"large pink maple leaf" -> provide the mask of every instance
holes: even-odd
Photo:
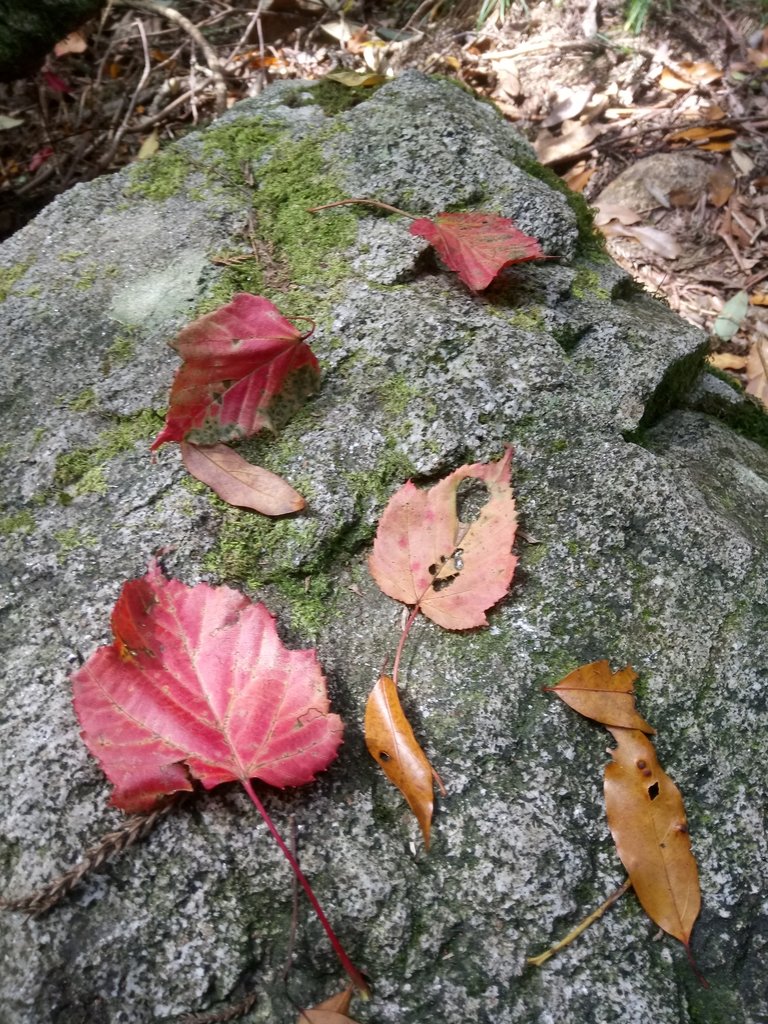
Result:
[[[148,811],[161,795],[192,788],[190,774],[209,789],[223,782],[257,778],[281,788],[310,782],[336,755],[344,730],[338,715],[330,714],[325,682],[314,650],[291,651],[282,646],[270,611],[228,587],[213,587],[203,583],[191,587],[165,576],[153,560],[145,577],[125,583],[111,617],[116,642],[98,649],[72,677],[75,709],[83,728],[83,739],[115,786],[112,802],[126,811]]]
[[[318,361],[305,341],[311,332],[303,335],[267,298],[238,292],[228,304],[200,318],[182,330],[172,344],[184,361],[173,381],[166,424],[151,446],[153,451],[165,443],[184,440],[200,444],[211,444],[247,437],[261,429],[273,429],[273,419],[282,420],[316,388],[319,372]]]
[[[290,651],[281,643],[270,611],[234,590],[202,583],[192,587],[165,577],[155,560],[142,578],[125,583],[112,613],[113,644],[99,648],[72,677],[75,710],[82,726],[82,737],[115,787],[111,803],[127,811],[148,811],[165,795],[192,789],[192,776],[208,789],[227,781],[239,781],[258,810],[305,891],[344,968],[357,986],[366,992],[366,983],[343,949],[296,860],[269,817],[250,780],[257,778],[277,787],[296,786],[310,781],[336,757],[344,729],[339,716],[330,713],[325,681],[314,650]]]

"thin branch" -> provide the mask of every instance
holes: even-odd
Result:
[[[151,60],[145,28],[141,20],[137,19],[135,24],[140,36],[144,55],[144,68],[142,74],[133,94],[127,110],[119,127],[115,133],[110,148],[99,160],[99,167],[104,168],[108,167],[116,153],[129,121],[137,104],[141,92],[151,73]]]
[[[407,212],[388,204],[373,199],[361,198],[351,198],[317,206],[318,207],[310,208],[306,212],[314,213],[335,207],[358,204],[371,206],[406,217],[413,220],[416,219],[416,215]]]
[[[194,23],[180,13],[174,8],[154,0],[113,0],[117,5],[144,11],[157,15],[175,23],[187,33],[199,47],[204,56],[214,82],[215,96],[215,109],[218,116],[226,111],[227,98],[227,89],[220,62],[217,54]]]
[[[177,799],[148,814],[133,815],[119,828],[104,835],[98,843],[86,849],[81,860],[66,872],[29,896],[12,899],[0,899],[0,909],[26,912],[36,917],[46,912],[68,895],[90,872],[99,868],[104,862],[145,838],[160,820],[180,805]]]
[[[631,886],[631,882],[629,878],[613,893],[594,911],[574,928],[561,940],[544,952],[535,957],[527,958],[527,963],[536,966],[541,966],[556,953],[567,946],[606,912]]]

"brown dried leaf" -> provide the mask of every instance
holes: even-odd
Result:
[[[608,823],[620,858],[626,869],[642,907],[657,925],[688,947],[692,929],[699,912],[701,902],[696,861],[692,855],[685,811],[679,790],[659,764],[654,746],[640,730],[610,728],[618,746],[610,751],[613,761],[606,766],[604,788]]]
[[[611,672],[608,660],[602,660],[584,665],[570,673],[554,687],[549,688],[573,709],[583,715],[607,726],[621,727],[652,734],[656,731],[640,716],[635,707],[633,684],[639,675],[629,666],[615,673]]]
[[[305,503],[303,497],[282,478],[261,467],[250,464],[232,449],[223,444],[201,446],[182,441],[180,445],[184,464],[190,474],[213,489],[218,496],[231,505],[247,508],[272,516],[284,515],[302,509]]]
[[[638,241],[647,249],[667,259],[676,259],[681,253],[681,247],[676,240],[670,233],[645,225],[633,226],[623,226],[620,233],[634,238]]]
[[[70,54],[76,54],[83,53],[87,48],[87,44],[86,40],[80,31],[75,31],[70,33],[54,45],[54,54],[57,58]]]
[[[381,767],[387,777],[402,793],[418,821],[424,838],[425,846],[429,848],[431,821],[433,806],[433,772],[430,764],[417,741],[400,703],[396,685],[390,676],[381,676],[368,699],[365,716],[365,741],[371,755]]]
[[[700,62],[680,62],[677,66],[679,73],[665,66],[662,71],[659,81],[660,88],[670,91],[688,91],[696,86],[709,84],[722,78],[723,72],[709,61]]]
[[[348,1015],[351,1003],[352,993],[351,989],[346,989],[323,1001],[312,1008],[301,1010],[297,1024],[356,1024]]]
[[[598,202],[594,204],[597,211],[595,218],[595,225],[601,227],[614,220],[624,225],[633,224],[641,219],[641,215],[626,205],[616,203],[604,202]]]
[[[597,166],[588,166],[585,161],[580,161],[561,176],[572,191],[582,193],[589,182],[597,170]]]
[[[708,126],[697,126],[683,129],[673,132],[666,136],[667,141],[687,141],[700,143],[705,140],[720,139],[731,139],[735,137],[737,133],[734,129],[726,127]]]
[[[591,98],[594,91],[594,84],[583,87],[573,88],[569,86],[563,86],[557,90],[555,101],[550,108],[549,113],[542,122],[543,128],[550,128],[580,115]]]
[[[746,367],[747,361],[747,356],[740,356],[730,352],[711,353],[707,358],[707,362],[711,365],[719,369],[726,370],[742,370]]]
[[[726,168],[716,168],[710,173],[708,181],[708,197],[711,203],[716,207],[720,208],[725,204],[733,193],[735,184],[733,174]]]
[[[572,122],[564,122],[562,133],[557,137],[546,129],[540,132],[534,143],[534,148],[541,164],[551,164],[566,159],[590,145],[600,132],[595,126]]]
[[[768,343],[761,341],[757,341],[752,346],[748,355],[746,369],[748,382],[746,389],[747,393],[755,396],[768,410]]]

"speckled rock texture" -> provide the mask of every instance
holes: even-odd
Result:
[[[142,165],[70,191],[0,249],[3,375],[0,744],[0,874],[4,897],[20,896],[56,876],[123,817],[107,805],[109,787],[78,737],[67,674],[109,636],[109,614],[122,581],[142,573],[152,553],[163,548],[166,570],[186,582],[225,582],[269,603],[287,645],[317,647],[347,733],[339,758],[313,787],[265,796],[280,830],[295,838],[303,866],[351,956],[375,981],[374,999],[352,1011],[361,1024],[640,1024],[756,1024],[768,1020],[767,785],[764,761],[768,740],[768,463],[766,417],[702,370],[704,337],[638,289],[601,253],[575,200],[550,186],[526,146],[495,112],[452,84],[409,73],[363,98],[338,86],[284,83]],[[1,1024],[171,1024],[191,1013],[222,1010],[256,990],[248,1024],[294,1024],[298,1011],[337,989],[342,973],[304,901],[291,948],[292,887],[283,858],[237,787],[223,787],[171,814],[145,840],[87,877],[60,905],[38,920],[7,912],[0,935]],[[377,590],[365,568],[375,524],[387,499],[408,476],[425,485],[467,461],[497,459],[508,442],[515,446],[514,480],[524,534],[512,593],[491,613],[489,629],[457,635],[417,621],[404,656],[405,706],[448,791],[438,802],[431,852],[425,855],[411,814],[364,751],[361,724],[366,695],[397,643],[401,609]],[[276,523],[224,505],[186,476],[174,445],[149,458],[177,360],[166,344],[182,325],[240,289],[266,293],[287,315],[313,317],[322,389],[280,433],[244,444],[244,454],[284,475],[308,497],[306,513]],[[566,951],[537,971],[524,960],[560,937],[615,889],[625,877],[605,823],[601,778],[610,736],[542,691],[580,663],[603,657],[639,670],[639,709],[657,728],[659,757],[684,794],[704,898],[692,949],[710,989],[700,987],[679,944],[657,934],[631,893]],[[555,259],[508,269],[487,293],[472,296],[408,231],[408,221],[355,206],[307,215],[307,206],[367,194],[425,216],[451,206],[513,215]]]

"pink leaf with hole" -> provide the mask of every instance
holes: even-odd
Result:
[[[515,263],[545,258],[538,241],[519,230],[511,220],[494,214],[471,212],[467,213],[442,213],[433,219],[421,218],[414,220],[410,227],[410,233],[424,238],[432,244],[445,264],[459,275],[472,291],[484,291],[504,267]]]
[[[409,480],[392,498],[382,514],[369,564],[370,572],[385,594],[409,605],[420,603],[422,613],[446,629],[466,629],[488,624],[484,612],[506,595],[517,561],[511,551],[516,531],[516,511],[510,480],[512,449],[508,448],[500,462],[462,466],[428,490],[420,490]],[[457,513],[457,491],[463,481],[474,479],[484,484],[487,491],[486,500],[473,522],[461,522]]]
[[[305,341],[306,337],[265,298],[238,292],[230,303],[200,318],[184,329],[172,344],[184,361],[173,382],[165,426],[151,446],[153,451],[166,442],[186,440],[198,444],[211,444],[243,438],[288,419],[290,414],[317,386],[319,371],[318,361]]]

